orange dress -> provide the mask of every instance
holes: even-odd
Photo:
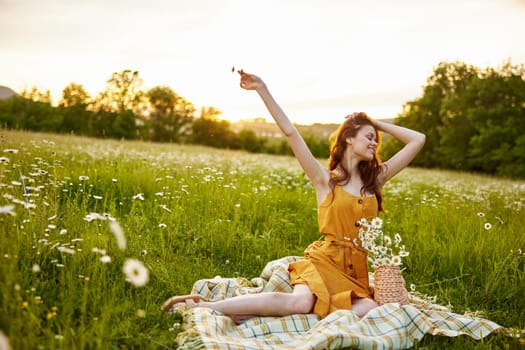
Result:
[[[321,317],[325,316],[338,309],[352,309],[351,298],[373,297],[373,290],[369,285],[367,261],[367,252],[362,248],[354,245],[354,239],[358,237],[360,218],[370,219],[378,215],[378,203],[375,196],[365,197],[355,196],[347,192],[340,186],[335,186],[334,190],[318,208],[318,219],[320,232],[324,236],[324,240],[314,242],[308,246],[304,253],[306,259],[289,264],[291,285],[300,284],[307,284],[316,297],[316,301],[313,312]]]

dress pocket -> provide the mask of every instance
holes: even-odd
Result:
[[[350,275],[351,275],[358,279],[364,279],[368,280],[368,269],[367,256],[366,252],[363,252],[357,249],[352,249],[349,258],[349,263],[348,267],[350,271]]]

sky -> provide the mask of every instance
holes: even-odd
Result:
[[[256,74],[264,80],[275,98],[293,122],[302,124],[319,123],[340,123],[349,112],[364,111],[375,118],[392,118],[401,112],[403,104],[420,97],[427,79],[440,62],[459,61],[482,68],[497,67],[510,60],[511,64],[525,64],[525,0],[259,0],[46,0],[0,0],[0,84],[19,92],[33,87],[51,91],[55,104],[60,99],[62,90],[70,83],[81,84],[93,97],[104,89],[112,73],[129,69],[138,71],[145,90],[158,86],[167,86],[197,107],[212,106],[220,110],[224,119],[235,120],[270,116],[255,91],[240,90],[238,74],[232,74],[232,67]]]

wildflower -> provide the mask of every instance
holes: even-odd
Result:
[[[63,253],[71,254],[72,255],[76,253],[75,250],[62,246],[60,246],[56,249]]]
[[[92,252],[101,254],[102,255],[106,255],[106,250],[104,249],[100,249],[96,247],[93,247],[92,250]]]
[[[59,233],[61,235],[63,235],[67,233],[67,229],[61,229]]]
[[[396,244],[398,244],[402,242],[402,239],[400,234],[398,233],[396,233],[394,237],[394,240]]]
[[[13,211],[14,207],[13,205],[7,205],[0,207],[0,214],[5,214],[13,216],[16,216],[16,213]]]
[[[401,257],[399,256],[393,256],[392,259],[392,264],[396,266],[400,266],[402,264]]]
[[[400,249],[399,253],[400,257],[405,257],[409,256],[409,252],[405,250],[405,248],[403,245],[402,249]]]
[[[492,225],[488,222],[484,224],[484,229],[486,230],[490,230],[492,227]]]
[[[100,261],[105,264],[109,263],[110,261],[111,263],[111,257],[107,255],[104,255],[100,257]]]
[[[149,272],[147,268],[138,260],[132,258],[128,258],[124,263],[123,267],[123,271],[126,276],[126,281],[127,281],[137,287],[141,287],[147,284],[149,280]]]
[[[161,208],[170,213],[171,213],[171,210],[164,204],[160,206],[162,207]]]
[[[103,197],[98,195],[93,195],[93,198],[99,200],[103,199]]]
[[[165,228],[168,226],[164,223],[160,223],[158,226],[160,227],[158,228]]]
[[[411,285],[410,283],[410,287],[409,287],[412,292],[414,292],[416,289],[416,285],[412,283]]]
[[[90,222],[91,222],[95,220],[107,220],[107,217],[104,216],[97,213],[92,213],[94,212],[87,214],[84,218],[85,221]]]
[[[5,157],[0,157],[0,163],[7,163],[5,164],[9,163],[10,159],[9,161],[9,158]]]
[[[89,180],[89,177],[84,175],[80,175],[82,176],[79,176],[79,181],[85,181]]]
[[[4,149],[3,152],[6,153],[16,154],[20,151],[17,149]]]
[[[37,273],[41,271],[41,269],[39,265],[38,264],[34,264],[32,267],[32,271],[33,273]]]
[[[146,251],[145,249],[141,251],[141,255],[143,256],[147,255],[147,249]]]
[[[142,193],[140,193],[135,195],[131,198],[134,200],[136,199],[144,201],[144,194]]]
[[[378,229],[382,227],[383,221],[378,217],[376,217],[371,220],[371,224],[373,228],[377,228]]]
[[[368,263],[374,270],[381,266],[398,266],[402,265],[402,258],[408,256],[405,246],[400,244],[402,241],[401,235],[397,232],[394,236],[394,243],[392,240],[391,236],[384,234],[382,230],[383,222],[381,218],[375,217],[370,222],[365,218],[360,219],[360,223],[359,238],[353,242],[368,251]]]
[[[478,217],[483,217],[486,215],[482,212],[479,212],[477,213]]]
[[[124,233],[120,225],[117,221],[110,221],[110,229],[114,235],[117,242],[117,244],[120,250],[125,250],[126,248],[126,239],[124,235]]]
[[[24,301],[23,303],[22,301],[22,309],[27,309],[29,305],[29,302],[28,301]]]

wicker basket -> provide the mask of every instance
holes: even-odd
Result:
[[[374,271],[374,300],[380,305],[391,303],[408,304],[409,300],[405,282],[400,269],[398,266],[381,266]]]

